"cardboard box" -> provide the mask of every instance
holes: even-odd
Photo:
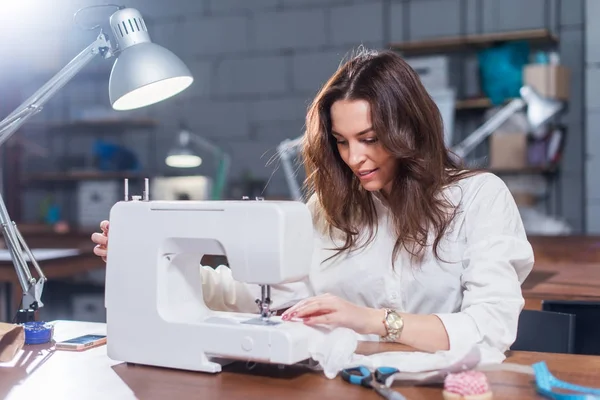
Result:
[[[415,57],[406,58],[405,60],[415,71],[418,74],[421,81],[428,91],[433,91],[439,89],[445,89],[449,87],[449,72],[448,57],[440,55],[441,56]]]
[[[527,137],[525,133],[514,133],[492,134],[490,138],[490,169],[502,169],[504,170],[525,168],[528,164],[527,141]]]
[[[531,64],[524,66],[523,77],[524,85],[529,85],[541,95],[545,97],[563,100],[569,100],[570,82],[570,71],[566,66],[558,65]]]

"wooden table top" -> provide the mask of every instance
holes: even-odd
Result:
[[[38,398],[42,392],[45,398],[76,399],[166,399],[170,400],[195,398],[216,399],[246,399],[285,398],[286,400],[314,398],[325,399],[381,399],[374,391],[344,382],[340,377],[330,380],[321,373],[293,367],[281,369],[271,365],[261,366],[248,370],[243,362],[225,367],[221,374],[208,374],[127,364],[109,359],[104,346],[81,352],[54,351],[51,344],[27,346],[11,363],[0,364],[0,398],[10,400]],[[597,385],[600,372],[600,357],[559,354],[549,354],[522,352],[515,352],[508,357],[507,362],[529,365],[539,361],[546,361],[551,372],[560,379],[588,386]],[[535,392],[531,376],[505,371],[487,373],[496,399],[541,399]],[[60,321],[55,324],[55,340],[64,340],[85,334],[106,333],[106,324]],[[441,386],[425,387],[394,387],[409,399],[442,399]],[[405,348],[398,345],[372,342],[360,344],[359,353],[368,354]],[[182,345],[178,343],[166,343],[173,346]]]
[[[80,255],[44,260],[37,260],[44,273],[48,279],[59,279],[72,277],[73,275],[101,268],[105,265],[98,257],[93,254],[93,249],[94,245],[91,240],[92,230],[88,232],[76,231],[64,233],[55,232],[51,227],[34,225],[22,224],[19,228],[24,237],[27,244],[31,249],[42,248],[50,248],[79,249]],[[12,261],[0,261],[0,282],[6,282],[18,285],[19,283]],[[4,239],[0,240],[0,247],[5,248]],[[31,265],[32,274],[37,278],[37,274]]]
[[[600,236],[564,236],[542,237],[529,237],[535,254],[535,265],[532,272],[522,286],[524,296],[529,304],[534,305],[527,308],[539,308],[540,300],[567,300],[600,301]]]

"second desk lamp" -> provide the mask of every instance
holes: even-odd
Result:
[[[217,168],[216,175],[212,184],[211,200],[219,200],[223,198],[231,161],[231,157],[225,152],[199,135],[193,134],[183,123],[176,139],[176,144],[168,153],[165,162],[168,166],[175,168],[192,168],[200,166],[203,160],[194,149],[192,145],[210,153],[217,158]]]

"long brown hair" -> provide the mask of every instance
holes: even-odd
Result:
[[[315,195],[328,225],[330,236],[336,228],[344,237],[344,244],[336,248],[338,253],[358,247],[358,239],[366,227],[369,231],[366,243],[372,239],[377,225],[377,216],[372,194],[362,188],[357,178],[341,158],[335,140],[331,134],[331,107],[337,100],[366,100],[370,105],[374,131],[386,150],[398,160],[398,168],[389,194],[386,198],[397,237],[392,256],[392,264],[403,246],[414,259],[421,260],[432,228],[435,235],[433,246],[434,255],[439,259],[438,247],[456,212],[456,208],[440,194],[443,188],[458,181],[469,172],[451,154],[444,144],[443,123],[439,109],[426,90],[414,70],[396,53],[389,51],[376,52],[362,49],[343,64],[321,89],[308,109],[302,154],[306,175],[305,187],[309,195]]]

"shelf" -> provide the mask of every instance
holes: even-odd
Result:
[[[76,172],[56,172],[40,173],[24,174],[23,179],[24,183],[57,182],[74,182],[84,180],[103,180],[126,179],[124,178],[133,179],[142,179],[150,176],[137,172],[112,172],[90,171],[78,171]]]
[[[461,100],[457,100],[455,104],[455,109],[458,110],[482,109],[486,109],[492,106],[490,99],[485,97],[475,98]]]
[[[486,97],[479,97],[477,98],[470,98],[461,100],[457,100],[455,104],[455,108],[457,111],[464,110],[470,110],[487,109],[492,107],[504,105],[514,99],[508,99],[502,104],[496,105],[492,104],[491,100]]]
[[[130,129],[149,129],[154,128],[160,124],[157,120],[149,119],[107,119],[105,120],[87,120],[64,122],[51,122],[45,123],[39,122],[34,125],[38,128],[44,128],[54,130],[70,131],[93,130],[106,130],[113,129],[117,130]]]
[[[555,166],[539,166],[541,167],[534,166],[529,167],[519,168],[483,168],[487,171],[493,173],[497,175],[547,175],[554,174],[558,172],[558,168]]]
[[[451,37],[441,37],[429,39],[405,42],[391,43],[390,47],[395,50],[407,53],[418,54],[449,52],[456,52],[484,48],[501,42],[526,40],[531,44],[541,45],[558,44],[558,37],[546,29],[535,29],[533,30],[528,30],[480,34],[467,35]]]
[[[47,224],[35,223],[18,223],[18,228],[22,235],[27,239],[33,237],[59,237],[88,238],[93,233],[93,229],[87,230],[83,230],[73,227],[65,232],[58,230],[53,226]]]

